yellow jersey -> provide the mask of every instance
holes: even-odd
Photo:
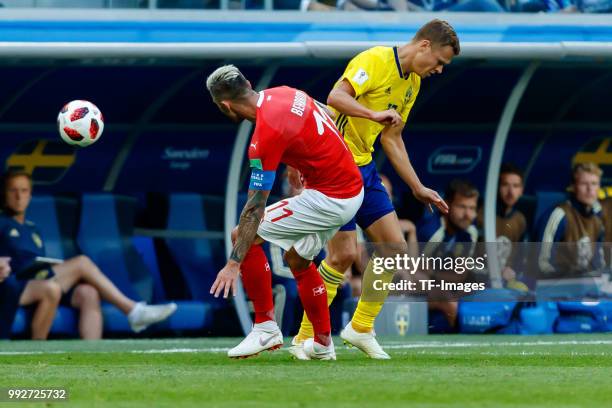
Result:
[[[352,85],[356,93],[355,98],[362,105],[374,111],[383,111],[389,109],[396,109],[405,123],[419,91],[421,79],[416,73],[407,74],[402,71],[399,60],[397,47],[388,47],[378,46],[369,49],[355,56],[349,63],[345,71],[336,84],[345,79]],[[342,134],[353,155],[355,162],[358,166],[364,166],[372,161],[373,144],[385,125],[363,118],[349,117],[331,108],[336,114],[336,125]]]

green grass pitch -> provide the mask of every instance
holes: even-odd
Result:
[[[555,336],[424,336],[401,339],[380,339],[393,358],[389,361],[371,361],[355,349],[347,349],[335,338],[338,357],[337,362],[293,361],[285,349],[246,360],[229,360],[225,354],[227,348],[236,344],[239,339],[187,339],[21,342],[0,342],[0,387],[66,387],[69,392],[69,402],[25,403],[0,403],[0,406],[25,407],[63,407],[72,406],[95,407],[170,407],[187,406],[210,407],[405,407],[612,407],[612,335]]]

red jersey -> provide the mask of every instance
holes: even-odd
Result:
[[[359,194],[363,185],[361,173],[355,164],[351,153],[333,122],[321,107],[317,105],[311,97],[301,90],[284,86],[261,91],[257,106],[256,127],[250,143],[248,154],[252,166],[264,171],[276,171],[280,162],[300,170],[303,177],[305,188],[313,189],[333,198],[350,198]]]

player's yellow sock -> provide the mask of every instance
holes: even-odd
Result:
[[[337,293],[337,289],[344,279],[344,274],[334,269],[324,260],[323,260],[319,266],[318,270],[324,282],[327,292],[327,300],[328,306],[331,304]],[[299,342],[314,337],[314,333],[312,324],[307,317],[306,313],[304,313],[299,331],[295,339]]]
[[[365,270],[362,285],[362,293],[355,312],[351,321],[352,326],[355,331],[363,333],[369,333],[373,328],[375,319],[380,312],[388,295],[388,290],[373,290],[374,286],[373,281],[380,280],[385,283],[392,282],[394,272],[385,270],[383,274],[375,274],[373,271],[373,262],[371,258]],[[374,299],[377,301],[363,301],[364,297],[367,299]]]

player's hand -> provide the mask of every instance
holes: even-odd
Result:
[[[425,204],[429,205],[430,211],[432,211],[431,205],[434,205],[438,210],[444,214],[448,213],[449,209],[445,201],[441,198],[437,192],[422,185],[413,191],[414,196],[420,201]]]
[[[516,273],[513,269],[509,267],[505,267],[502,272],[502,277],[505,281],[509,282],[515,280],[516,280]]]
[[[231,289],[231,294],[235,297],[237,289],[237,282],[240,272],[240,266],[237,262],[230,260],[218,274],[216,279],[211,287],[210,292],[216,299],[223,291],[223,298],[228,298]]]
[[[374,121],[386,126],[399,126],[402,122],[402,118],[398,112],[393,109],[389,109],[387,110],[378,112],[374,112],[371,118]]]
[[[0,282],[4,281],[10,274],[11,270],[10,265],[10,257],[0,257]]]

